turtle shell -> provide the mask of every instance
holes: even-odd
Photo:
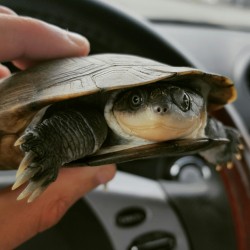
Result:
[[[197,80],[199,87],[208,89],[208,110],[213,111],[236,99],[236,91],[233,84],[228,78],[214,74],[206,73],[196,69],[181,67],[174,67],[152,60],[130,55],[116,54],[100,54],[86,57],[82,57],[61,59],[45,62],[21,72],[19,72],[5,79],[0,82],[0,167],[7,164],[14,165],[21,160],[15,155],[20,155],[19,149],[13,149],[13,143],[29,124],[37,112],[43,108],[56,102],[92,94],[101,91],[107,91],[154,83],[156,84],[161,81],[175,81],[188,80]],[[13,161],[13,155],[15,159],[13,164],[9,163]]]

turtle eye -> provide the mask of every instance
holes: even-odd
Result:
[[[139,105],[141,100],[139,99],[141,99],[139,95],[133,95],[131,99],[133,105],[135,106]]]
[[[188,94],[183,90],[179,88],[175,88],[172,92],[171,94],[173,102],[184,112],[188,112],[186,111],[190,110],[190,98]]]
[[[134,94],[132,94],[130,98],[130,104],[132,108],[136,108],[140,106],[142,103],[142,96],[138,93]]]
[[[114,105],[113,109],[125,112],[132,112],[136,111],[142,107],[144,103],[145,99],[144,93],[142,91],[134,90],[130,90],[125,92],[119,93],[121,94],[117,96],[116,100],[114,100]]]

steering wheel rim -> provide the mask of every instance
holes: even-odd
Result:
[[[193,62],[171,42],[157,34],[148,22],[141,18],[133,16],[110,5],[99,1],[86,1],[74,0],[70,1],[62,0],[39,0],[35,1],[29,0],[2,0],[2,4],[11,8],[19,14],[35,17],[73,31],[84,34],[90,41],[92,49],[91,53],[98,53],[105,52],[134,54],[154,59],[169,64],[176,66],[195,66]],[[246,239],[250,234],[250,228],[242,217],[247,215],[243,213],[235,206],[235,202],[240,202],[249,205],[249,199],[246,191],[246,187],[242,188],[242,171],[239,175],[238,169],[242,169],[247,174],[248,184],[250,179],[247,163],[243,160],[229,174],[227,170],[222,170],[220,174],[226,189],[234,222],[236,228],[237,244],[240,250],[246,250],[250,248],[250,243]],[[227,117],[225,120],[228,125],[237,126],[233,120]],[[225,109],[216,115],[222,117],[228,114]],[[241,226],[246,230],[243,234],[239,229]],[[230,183],[233,183],[236,187],[232,188]],[[239,192],[241,194],[238,198]]]

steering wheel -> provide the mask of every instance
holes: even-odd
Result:
[[[203,192],[188,192],[190,184],[176,181],[175,186],[169,185],[170,180],[166,177],[167,170],[162,168],[160,160],[149,161],[142,164],[151,165],[146,169],[150,169],[148,177],[156,176],[156,179],[162,179],[162,186],[170,197],[169,201],[179,217],[186,232],[190,248],[196,250],[224,249],[231,250],[237,249],[244,250],[250,249],[250,227],[247,222],[250,218],[247,212],[250,208],[250,202],[247,189],[250,182],[249,165],[244,157],[241,161],[237,161],[231,171],[224,169],[218,173],[212,169],[212,178],[205,180],[207,189]],[[172,39],[164,38],[153,29],[149,22],[140,17],[134,16],[111,5],[100,1],[62,0],[18,0],[2,0],[2,4],[11,8],[19,14],[35,17],[62,27],[85,35],[91,43],[91,53],[101,53],[105,52],[134,54],[150,58],[175,66],[196,66],[189,56],[175,46]],[[224,109],[214,114],[214,115],[226,124],[236,127],[241,130],[240,122],[236,119],[231,110]],[[71,214],[79,212],[89,214],[90,225],[97,223],[94,214],[85,206],[78,202],[65,218],[79,219]],[[122,164],[119,168],[123,170],[129,169],[133,173],[140,172],[136,166],[141,162]],[[35,239],[17,249],[31,249],[32,243],[38,250],[39,240]],[[98,236],[103,249],[112,249],[112,242],[104,243],[105,239]],[[200,160],[193,157],[191,164],[199,165]],[[98,232],[101,236],[104,232],[99,224]],[[90,249],[95,249],[96,242],[92,241]],[[177,161],[180,159],[171,159],[171,161]],[[239,208],[244,204],[244,209]],[[71,241],[77,241],[76,237]],[[91,233],[87,232],[90,238]]]

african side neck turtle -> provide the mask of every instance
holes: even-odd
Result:
[[[148,155],[143,147],[149,145],[151,154],[163,153],[160,146],[162,141],[171,141],[176,146],[166,149],[170,155],[183,151],[188,153],[195,143],[203,140],[227,138],[231,141],[207,157],[215,164],[231,161],[234,155],[238,153],[239,135],[234,129],[225,127],[218,121],[208,116],[207,111],[212,111],[222,107],[236,98],[236,91],[232,82],[227,77],[205,73],[196,69],[180,67],[173,67],[148,59],[130,55],[114,54],[101,54],[85,57],[60,59],[42,63],[25,71],[14,74],[0,82],[0,165],[2,169],[19,167],[13,190],[29,180],[29,184],[20,195],[19,199],[29,197],[28,201],[34,200],[57,176],[60,167],[73,161],[103,152],[110,155],[109,162],[118,162],[120,154],[126,154],[121,160],[128,160]],[[208,148],[201,144],[192,151],[198,152]],[[101,160],[98,164],[107,163]]]

